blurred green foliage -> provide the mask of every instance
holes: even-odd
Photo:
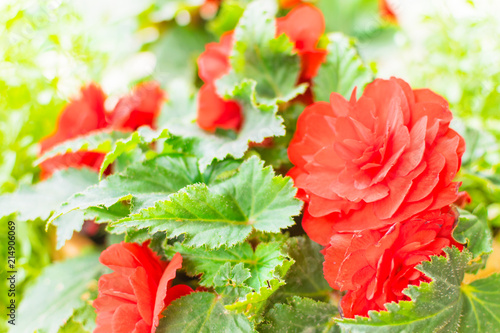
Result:
[[[460,0],[454,1],[440,0],[432,3],[424,13],[418,25],[405,26],[404,31],[409,36],[405,50],[410,57],[400,57],[409,71],[410,81],[414,86],[427,87],[444,96],[448,101],[456,119],[451,125],[465,137],[467,146],[459,179],[463,183],[461,189],[469,192],[473,200],[471,207],[475,207],[482,203],[488,207],[490,223],[494,226],[500,226],[500,147],[498,143],[500,139],[500,38],[500,4],[493,0]]]

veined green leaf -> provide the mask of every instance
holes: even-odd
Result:
[[[129,137],[122,139],[117,140],[114,144],[111,150],[106,154],[100,169],[99,178],[101,179],[104,172],[110,164],[111,164],[122,154],[131,151],[137,147],[141,144],[146,145],[150,144],[160,139],[168,138],[168,132],[166,129],[154,130],[146,126],[142,126],[136,131],[132,133]]]
[[[196,139],[196,149],[195,154],[200,157],[199,165],[202,172],[214,159],[222,160],[228,156],[231,156],[237,159],[242,158],[247,150],[250,142],[259,143],[268,137],[281,136],[285,134],[282,118],[276,114],[278,109],[276,105],[270,104],[261,104],[257,105],[255,98],[255,82],[247,81],[243,81],[240,85],[236,86],[232,92],[233,99],[238,101],[242,109],[244,121],[238,134],[232,131],[224,132],[210,133],[203,130],[196,124],[196,104],[192,102],[188,108],[179,108],[174,105],[167,106],[164,117],[165,121],[164,125],[172,134]]]
[[[191,185],[174,194],[170,195],[167,200],[156,203],[155,207],[142,210],[138,213],[112,224],[115,231],[124,231],[128,228],[150,228],[151,233],[166,231],[168,237],[174,237],[185,234],[184,244],[188,246],[200,246],[205,245],[209,248],[215,248],[223,245],[230,246],[244,241],[253,229],[268,232],[277,232],[294,224],[292,217],[300,213],[301,203],[294,197],[296,192],[289,178],[275,176],[270,167],[264,168],[262,162],[253,157],[242,164],[238,173],[233,177],[216,185],[208,187],[204,184]]]
[[[176,332],[188,333],[209,332],[253,332],[253,325],[244,315],[228,312],[224,307],[221,300],[214,294],[206,292],[196,292],[176,300],[169,305],[163,313],[163,317],[158,325],[156,332],[160,333]]]
[[[492,235],[491,230],[488,225],[487,209],[483,206],[478,206],[473,213],[460,209],[460,213],[459,222],[453,232],[453,237],[459,242],[466,244],[467,248],[472,254],[475,261],[467,268],[467,272],[475,272],[486,264],[486,260],[489,254],[493,251],[492,244]]]
[[[122,173],[111,175],[97,184],[86,189],[72,196],[58,208],[48,222],[58,227],[57,234],[58,238],[57,243],[58,247],[62,246],[66,240],[70,239],[74,231],[79,231],[83,225],[84,219],[95,219],[99,222],[107,222],[126,217],[130,212],[129,202],[136,209],[153,206],[155,201],[167,198],[169,194],[173,193],[187,185],[202,180],[198,170],[195,158],[179,156],[161,156],[150,160],[133,164]]]
[[[237,301],[237,302],[225,306],[226,309],[240,313],[244,313],[247,317],[253,321],[259,323],[262,319],[262,314],[264,310],[268,300],[281,286],[285,285],[285,282],[279,279],[273,279],[269,281],[267,285],[262,287],[257,291],[246,295],[246,297]]]
[[[230,59],[232,71],[215,82],[219,93],[227,98],[234,98],[234,87],[240,85],[243,80],[253,80],[256,84],[256,100],[260,103],[272,103],[289,101],[306,90],[307,84],[296,85],[300,71],[300,59],[294,50],[294,45],[285,34],[276,37],[276,25],[275,21],[276,3],[270,1],[260,0],[249,3],[234,32],[234,44]]]
[[[115,142],[120,139],[126,138],[129,134],[128,132],[116,131],[101,130],[99,131],[95,131],[85,135],[77,137],[73,139],[65,141],[55,146],[40,157],[35,162],[35,164],[39,164],[46,160],[59,155],[81,151],[90,151],[104,153],[111,151]]]
[[[404,291],[413,300],[386,304],[387,311],[377,312],[373,311],[369,312],[369,318],[361,317],[354,319],[345,319],[337,321],[340,326],[352,333],[363,332],[382,332],[386,333],[399,332],[432,332],[467,333],[472,332],[481,333],[497,332],[500,325],[500,291],[498,287],[500,283],[500,274],[495,274],[486,278],[475,281],[467,285],[461,285],[468,263],[472,256],[470,252],[466,250],[460,252],[456,247],[444,249],[448,256],[433,256],[430,261],[423,262],[418,268],[434,281],[427,283],[422,282],[419,287],[411,286]]]
[[[253,250],[251,245],[247,243],[241,243],[229,248],[223,247],[214,250],[210,250],[202,247],[194,248],[175,243],[174,246],[167,248],[167,254],[172,255],[177,252],[181,253],[183,257],[183,266],[189,275],[194,276],[202,274],[200,284],[204,286],[213,286],[215,277],[225,263],[230,263],[232,267],[242,262],[245,268],[249,269],[251,276],[244,283],[256,290],[265,285],[266,281],[275,277],[277,267],[283,265],[284,261],[287,260],[278,243],[261,243]]]
[[[311,299],[294,296],[288,304],[283,304],[279,303],[274,305],[272,309],[266,313],[263,324],[258,327],[258,331],[264,333],[299,333],[303,332],[318,333],[341,333],[340,328],[335,324],[334,317],[339,314],[337,308],[331,304],[315,301]]]
[[[111,175],[94,186],[89,187],[84,191],[73,196],[58,209],[51,219],[51,222],[60,216],[75,210],[83,210],[92,207],[110,207],[116,203],[122,201],[131,201],[135,208],[152,206],[154,202],[166,198],[169,194],[174,193],[187,185],[201,181],[201,177],[197,167],[196,158],[180,156],[159,156],[159,157],[132,165],[122,173]]]
[[[332,290],[325,279],[323,273],[323,267],[324,257],[320,252],[322,246],[310,240],[307,236],[290,238],[285,245],[284,251],[296,262],[290,269],[285,277],[286,285],[279,289],[272,297],[272,302],[282,303],[286,302],[286,299],[293,296],[299,296],[313,298],[313,299],[327,301],[330,297]]]
[[[226,262],[218,271],[213,278],[214,286],[217,293],[226,299],[233,300],[244,296],[250,293],[252,290],[245,282],[252,276],[249,269],[244,267],[244,263],[240,262],[232,267],[231,262]]]
[[[316,77],[313,80],[313,90],[316,101],[329,101],[331,92],[336,92],[349,99],[352,92],[356,86],[360,93],[365,85],[374,79],[374,75],[370,68],[364,64],[355,47],[354,40],[340,33],[333,33],[328,35],[329,42],[327,48],[328,52],[326,60],[321,66]]]

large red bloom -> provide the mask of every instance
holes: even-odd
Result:
[[[55,146],[67,140],[99,130],[114,129],[126,131],[134,130],[143,125],[154,126],[154,122],[160,111],[162,102],[166,94],[161,90],[158,84],[153,82],[139,84],[131,94],[120,99],[114,109],[110,112],[106,112],[105,107],[106,96],[99,86],[92,84],[82,87],[80,97],[72,99],[59,116],[58,122],[54,133],[40,141],[41,149],[40,154],[45,153]],[[42,172],[42,179],[49,177],[54,171],[70,167],[81,167],[86,166],[98,171],[104,158],[104,154],[92,152],[76,152],[54,157],[40,164]]]
[[[290,173],[302,199],[309,203],[303,222],[304,229],[314,240],[324,245],[335,231],[356,231],[381,228],[409,218],[425,210],[439,209],[456,201],[458,183],[452,181],[460,166],[465,146],[464,139],[449,127],[452,116],[445,99],[426,89],[412,90],[408,84],[401,80],[393,78],[389,80],[378,79],[367,86],[361,98],[357,102],[354,95],[349,102],[337,93],[331,94],[331,103],[321,102],[309,106],[299,117],[296,132],[288,149],[289,158],[295,166]],[[316,227],[323,229],[323,237],[317,237]]]
[[[161,260],[148,246],[149,241],[141,245],[134,243],[126,243],[122,242],[111,246],[100,255],[100,262],[115,272],[104,275],[99,279],[99,295],[93,304],[97,313],[96,328],[94,333],[154,333],[158,324],[163,310],[174,300],[194,291],[189,286],[183,285],[171,286],[171,281],[175,278],[176,272],[182,265],[182,256],[177,252],[169,263]]]
[[[200,91],[198,97],[198,112],[197,123],[202,129],[213,132],[217,128],[230,129],[238,131],[243,120],[241,109],[237,102],[225,100],[217,94],[215,87],[215,81],[230,71],[231,67],[229,58],[233,42],[233,32],[228,32],[222,36],[220,42],[207,44],[205,50],[198,59],[199,75],[205,84]],[[316,48],[317,44],[325,29],[325,22],[321,11],[310,5],[302,5],[295,8],[284,17],[276,20],[277,30],[276,35],[286,34],[295,45],[295,49],[301,60],[301,71],[298,83],[310,81],[316,74],[326,55],[326,50]]]
[[[429,278],[414,267],[423,261],[429,260],[431,255],[444,255],[443,248],[454,245],[461,249],[462,245],[453,240],[452,233],[458,215],[455,210],[447,207],[442,209],[424,213],[407,221],[397,223],[391,227],[380,230],[366,230],[355,233],[340,233],[333,235],[330,241],[330,245],[326,250],[324,266],[325,277],[333,288],[348,291],[341,301],[344,317],[353,317],[357,315],[366,316],[369,310],[385,310],[384,304],[390,302],[410,299],[401,292],[410,285],[419,285],[421,281],[430,282]]]

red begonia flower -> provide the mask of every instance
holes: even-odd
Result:
[[[176,299],[193,292],[189,286],[183,285],[177,285],[171,288],[171,281],[175,278],[176,272],[182,265],[182,256],[177,252],[170,262],[163,261],[148,247],[149,241],[141,245],[134,243],[122,243],[114,244],[101,253],[100,259],[101,263],[113,270],[113,273],[103,275],[99,280],[99,294],[93,305],[97,311],[96,328],[93,333],[154,333],[161,317],[161,313],[170,303]]]
[[[339,94],[333,92],[330,103],[320,102],[310,106],[299,116],[296,132],[288,148],[288,155],[295,168],[289,173],[294,179],[296,187],[302,190],[302,199],[308,202],[305,231],[314,229],[315,218],[321,218],[322,229],[329,223],[330,235],[337,231],[357,231],[380,228],[409,218],[425,210],[439,209],[456,201],[458,184],[452,181],[460,166],[465,146],[464,139],[449,127],[452,116],[445,99],[427,89],[412,90],[408,84],[401,80],[393,78],[389,80],[378,79],[367,86],[361,98],[356,102],[355,93],[349,102]],[[322,240],[312,239],[324,243],[326,236]]]
[[[60,115],[55,132],[40,141],[41,149],[40,154],[45,153],[58,144],[63,142],[94,131],[113,129],[125,131],[135,130],[142,125],[154,126],[154,122],[161,109],[161,104],[166,95],[154,81],[138,85],[131,94],[120,99],[112,112],[106,114],[105,105],[106,96],[99,86],[92,84],[82,87],[81,96],[70,101]],[[104,154],[92,152],[76,152],[53,157],[40,164],[42,172],[40,178],[45,179],[51,175],[54,171],[71,167],[78,168],[86,166],[98,171],[104,158]]]
[[[107,125],[104,103],[106,97],[101,88],[93,84],[81,88],[81,96],[71,101],[60,114],[55,132],[40,141],[41,149],[41,155],[53,147],[65,141],[90,132],[95,130],[104,129]],[[65,168],[87,166],[93,169],[98,170],[104,158],[104,154],[89,152],[76,152],[54,157],[40,164],[42,172],[41,178],[44,179],[51,175],[54,171]]]
[[[145,82],[136,86],[131,94],[120,99],[113,110],[108,117],[112,127],[121,130],[135,130],[139,127],[145,125],[152,127],[155,127],[154,122],[158,115],[161,109],[161,105],[165,98],[165,94],[157,82]]]
[[[202,129],[213,132],[216,128],[231,129],[238,131],[243,120],[241,108],[237,102],[224,100],[221,97],[217,98],[215,86],[206,87],[209,85],[214,85],[215,81],[230,71],[231,67],[229,59],[233,42],[233,31],[224,34],[219,43],[207,43],[205,50],[198,59],[199,76],[205,83],[200,92],[198,99],[197,123]],[[276,36],[286,34],[295,45],[295,49],[301,60],[301,72],[297,83],[308,82],[315,76],[326,55],[326,50],[317,48],[318,41],[325,29],[325,22],[321,11],[311,5],[300,5],[292,10],[286,16],[276,20]],[[209,106],[208,101],[212,101],[213,105]]]
[[[345,317],[353,317],[357,315],[366,316],[369,310],[385,310],[384,304],[390,302],[410,299],[402,291],[410,285],[419,285],[421,281],[430,282],[429,278],[415,268],[421,261],[429,260],[432,255],[444,255],[443,248],[453,246],[463,249],[462,245],[453,240],[452,232],[458,217],[457,212],[449,207],[440,209],[421,214],[407,221],[396,223],[392,227],[381,230],[366,230],[355,233],[337,233],[331,237],[330,245],[325,251],[324,273],[326,279],[333,288],[348,291],[340,303]]]

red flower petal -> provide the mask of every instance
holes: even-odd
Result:
[[[165,94],[161,89],[158,83],[154,82],[146,82],[138,85],[130,95],[121,98],[118,102],[113,111],[109,116],[109,121],[114,128],[125,130],[135,130],[139,127],[145,125],[152,127],[154,127],[154,121],[158,115],[161,109],[161,104],[166,97]]]
[[[188,295],[194,291],[192,288],[186,285],[176,285],[170,288],[169,288],[167,296],[165,299],[165,307],[169,306],[172,302],[184,296]]]
[[[99,295],[93,304],[97,313],[96,332],[117,333],[140,332],[154,333],[159,322],[163,309],[176,299],[193,291],[190,287],[181,285],[169,288],[171,281],[175,277],[177,269],[181,268],[182,258],[178,252],[169,263],[163,261],[148,247],[149,241],[143,244],[127,243],[122,242],[111,246],[101,253],[100,262],[115,271],[113,273],[104,275],[99,279]]]
[[[165,307],[171,303],[166,304],[165,300],[168,294],[168,286],[170,282],[174,279],[176,275],[176,271],[182,267],[182,257],[180,253],[176,253],[168,265],[163,274],[159,283],[154,304],[153,323],[151,333],[154,333],[156,327],[158,326],[161,313]],[[171,301],[171,299],[168,300]]]
[[[41,154],[49,150],[56,145],[68,140],[95,130],[102,129],[108,125],[105,118],[104,101],[106,97],[102,90],[93,84],[81,88],[81,96],[72,100],[64,109],[60,115],[54,133],[45,138],[40,141],[41,150]],[[103,154],[88,152],[80,152],[55,157],[43,162],[40,166],[42,170],[42,179],[49,177],[54,171],[65,168],[72,167],[80,167],[87,166],[98,171],[104,157]]]
[[[237,131],[240,129],[243,117],[240,105],[235,101],[222,99],[217,93],[214,84],[206,84],[199,90],[198,101],[198,109],[197,124],[203,129],[207,131],[214,132],[216,128],[229,129]]]
[[[325,30],[325,21],[322,12],[318,9],[310,5],[302,4],[291,10],[285,17],[279,18],[276,20],[277,28],[277,35],[285,34],[289,37],[291,41],[295,43],[295,47],[299,53],[315,50],[317,42]]]
[[[452,233],[458,214],[448,206],[444,208],[421,214],[409,220],[397,223],[388,229],[372,230],[365,230],[353,233],[345,232],[334,234],[326,251],[324,267],[325,278],[333,288],[348,290],[341,302],[344,316],[349,317],[356,315],[366,316],[369,310],[384,310],[384,303],[402,300],[408,297],[401,292],[410,284],[417,285],[422,281],[429,281],[424,275],[414,268],[421,262],[429,259],[431,255],[443,255],[443,248],[452,245],[460,249],[464,246],[453,240]]]
[[[199,57],[198,59],[199,77],[206,83],[212,83],[217,79],[229,72],[230,68],[229,56],[231,51],[232,46],[233,32],[226,32],[221,38],[219,43],[210,43],[206,45],[205,50]]]

